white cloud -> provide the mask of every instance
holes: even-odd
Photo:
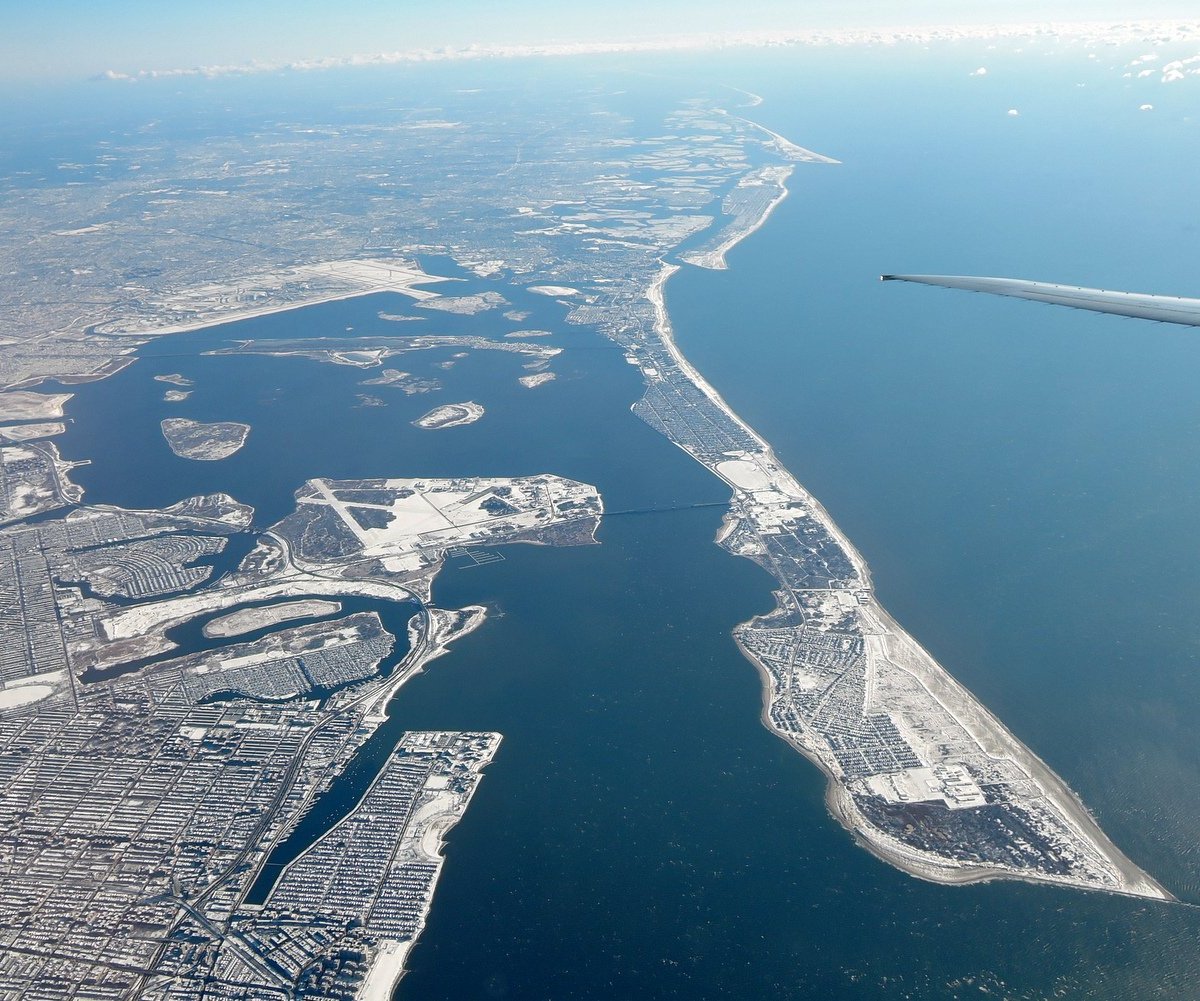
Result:
[[[1151,111],[1155,108],[1152,104],[1147,103],[1140,105],[1139,110],[1142,111]]]
[[[1092,45],[1143,44],[1194,39],[1200,34],[1200,20],[1191,21],[1083,22],[940,26],[911,28],[784,31],[715,35],[701,35],[619,42],[576,42],[518,45],[475,45],[361,54],[278,62],[251,61],[247,63],[123,71],[108,69],[95,79],[126,82],[183,77],[212,77],[289,72],[308,72],[333,69],[449,61],[547,57],[756,47],[924,44],[949,41],[999,39]],[[1183,65],[1178,61],[1163,66],[1164,80],[1171,66]],[[986,76],[986,67],[979,67],[971,76]],[[1144,55],[1130,65],[1148,61],[1152,57]]]
[[[1161,81],[1165,83],[1177,82],[1184,79],[1190,75],[1200,75],[1200,54],[1189,58],[1174,60],[1163,65]]]
[[[1013,108],[1007,111],[1007,115],[1010,117],[1019,117],[1019,112],[1017,109]]]

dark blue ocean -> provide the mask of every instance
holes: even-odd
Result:
[[[1200,340],[1189,330],[876,280],[881,271],[996,274],[1152,292],[1196,294],[1198,107],[1195,90],[1161,88],[1145,113],[1144,85],[1122,78],[1118,53],[1003,54],[967,47],[797,51],[614,63],[603,71],[647,94],[727,83],[765,98],[746,114],[842,165],[797,167],[789,196],[766,226],[730,254],[728,272],[682,271],[666,296],[681,347],[829,510],[869,561],[881,599],[897,619],[1078,791],[1117,844],[1183,900],[1200,903],[1200,518]],[[722,512],[715,507],[607,516],[592,548],[508,547],[503,563],[447,570],[433,588],[438,605],[488,604],[489,622],[401,690],[381,742],[408,728],[496,729],[506,737],[463,822],[452,831],[434,909],[397,995],[403,999],[844,998],[1190,998],[1200,996],[1200,910],[1018,883],[949,888],[918,882],[867,855],[826,815],[819,772],[761,726],[759,677],[730,640],[733,625],[772,606],[770,577],[712,545]],[[233,338],[512,330],[496,315],[396,324],[377,315],[411,308],[396,295],[347,301],[155,341],[125,373],[77,388],[63,454],[94,461],[74,473],[92,501],[151,507],[217,488],[256,506],[260,526],[282,517],[305,478],[558,472],[597,484],[612,512],[723,501],[723,486],[629,413],[641,382],[614,347],[565,321],[554,301],[510,296],[563,350],[554,384],[524,390],[520,357],[475,350],[446,370],[451,350],[404,356],[388,363],[445,385],[427,397],[358,384],[376,373],[301,359],[202,355]],[[157,421],[172,415],[252,424],[247,448],[223,463],[187,463],[166,450]],[[407,423],[437,403],[472,399],[486,406],[485,419],[469,427],[429,433]],[[180,372],[197,382],[190,400],[168,405],[153,375]],[[370,769],[360,768],[340,792],[349,803]],[[359,406],[364,391],[387,405]]]

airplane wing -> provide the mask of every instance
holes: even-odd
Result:
[[[1200,299],[1113,291],[1009,278],[931,275],[881,275],[881,281],[905,281],[1014,297],[1081,309],[1200,327]]]

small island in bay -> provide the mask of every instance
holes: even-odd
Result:
[[[190,387],[194,385],[194,381],[178,373],[173,373],[169,374],[160,374],[153,377],[155,381],[167,383],[180,387]]]
[[[456,314],[469,316],[510,304],[503,296],[493,291],[486,291],[481,293],[454,297],[450,296],[440,296],[417,303],[420,308],[433,309]]]
[[[415,426],[426,429],[440,429],[465,425],[473,423],[481,418],[485,412],[483,406],[472,401],[461,403],[443,405],[435,408],[416,420],[412,422]]]
[[[539,372],[519,377],[518,381],[523,386],[527,388],[535,388],[548,382],[553,381],[556,377],[555,373],[547,371]]]
[[[383,370],[379,376],[361,381],[360,385],[377,385],[398,388],[407,395],[436,391],[441,388],[441,384],[435,379],[425,379],[414,376],[408,372],[388,368]]]
[[[180,457],[200,461],[215,461],[227,458],[242,448],[251,429],[250,425],[238,422],[226,422],[204,423],[183,418],[169,418],[163,420],[160,425],[165,439],[173,452]]]

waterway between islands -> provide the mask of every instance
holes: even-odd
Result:
[[[104,382],[77,387],[63,455],[94,460],[76,473],[90,501],[161,507],[189,494],[223,490],[255,506],[260,527],[290,511],[292,491],[312,476],[519,475],[548,471],[597,484],[609,509],[647,512],[605,519],[598,546],[575,548],[508,547],[503,562],[446,568],[434,584],[433,601],[446,608],[481,602],[491,609],[486,625],[399,690],[388,721],[272,860],[274,871],[354,803],[404,729],[496,729],[506,738],[463,821],[449,835],[445,868],[426,929],[412,954],[400,997],[586,997],[855,996],[870,983],[936,998],[957,977],[988,985],[1069,983],[1093,976],[1095,928],[1117,929],[1106,964],[1148,963],[1145,938],[1167,949],[1182,929],[1160,908],[1048,887],[1005,885],[949,889],[922,884],[871,858],[827,817],[820,772],[760,725],[761,681],[731,641],[732,626],[772,607],[768,575],[712,545],[722,509],[686,506],[725,501],[726,488],[628,411],[642,384],[614,346],[562,322],[560,305],[530,295],[518,305],[535,314],[516,325],[495,314],[465,319],[442,315],[404,326],[445,333],[526,327],[553,330],[558,380],[531,390],[518,384],[522,357],[476,350],[443,369],[453,351],[405,354],[389,363],[446,385],[441,393],[413,395],[376,388],[386,406],[361,406],[362,380],[375,372],[293,358],[200,355],[226,339],[397,332],[376,314],[411,309],[394,295],[314,307],[152,342],[136,365]],[[157,423],[170,413],[248,423],[254,428],[243,451],[219,463],[189,463],[170,454]],[[438,398],[479,400],[486,417],[472,425],[436,433],[409,425]],[[165,403],[155,375],[173,371],[196,381],[192,399]],[[929,959],[948,934],[955,937],[953,958]],[[1076,943],[1066,950],[1029,949],[1031,939]]]
[[[827,815],[821,773],[760,725],[761,681],[729,637],[733,626],[773,607],[770,576],[712,545],[729,491],[627,411],[643,384],[610,343],[564,322],[554,301],[462,274],[450,261],[425,259],[429,271],[470,279],[454,292],[501,290],[528,319],[425,313],[395,294],[328,304],[152,341],[131,368],[98,383],[73,386],[61,448],[89,502],[153,508],[218,489],[254,506],[259,529],[292,511],[292,492],[310,477],[562,474],[598,485],[608,508],[596,547],[506,547],[503,562],[452,561],[432,587],[436,605],[487,604],[488,621],[398,691],[388,721],[273,857],[272,873],[352,805],[405,729],[499,730],[505,741],[446,848],[448,862],[398,996],[411,999],[518,998],[1190,998],[1200,977],[1200,910],[1019,883],[951,887],[923,884],[870,857]],[[1200,901],[1198,830],[1200,589],[1196,388],[1200,341],[1176,332],[936,291],[879,287],[880,270],[1006,273],[1193,294],[1192,217],[1196,130],[1179,127],[1189,91],[1165,86],[1154,115],[1137,112],[1130,81],[1089,76],[1084,54],[1025,58],[948,46],[654,57],[655,72],[693,80],[727,80],[766,96],[752,116],[789,137],[842,160],[840,168],[799,168],[770,223],[731,253],[729,272],[682,271],[668,283],[667,302],[681,349],[826,507],[869,561],[882,600],[903,624],[1080,793],[1114,840],[1185,901]],[[521,356],[446,348],[388,360],[442,391],[415,395],[363,382],[380,372],[301,359],[201,354],[231,339],[513,331],[550,329],[557,380],[528,390]],[[171,454],[159,426],[166,417],[252,425],[245,448],[221,462],[192,462]],[[477,424],[430,433],[410,423],[437,404],[468,399],[486,408]],[[658,97],[662,79],[629,73],[613,103],[631,117]],[[403,653],[410,606],[344,598],[345,611],[378,608]],[[219,647],[194,622],[171,632],[189,650]],[[196,383],[185,401],[164,401],[172,372]],[[246,536],[232,536],[216,572],[235,564]],[[425,315],[419,323],[383,320],[379,313]],[[989,76],[966,81],[982,58]]]
[[[733,626],[773,606],[767,574],[711,545],[721,508],[673,509],[727,500],[727,489],[628,412],[642,382],[613,346],[563,320],[553,301],[526,294],[513,304],[534,314],[517,325],[490,314],[394,324],[377,313],[417,312],[396,295],[351,300],[157,340],[130,369],[100,383],[75,387],[63,457],[94,460],[74,473],[92,502],[159,507],[191,494],[221,489],[256,507],[259,527],[289,512],[292,492],[308,477],[560,474],[596,484],[610,510],[665,511],[605,518],[597,546],[576,549],[508,547],[504,562],[444,570],[432,588],[436,605],[488,604],[488,622],[400,689],[385,727],[317,809],[348,809],[390,744],[406,729],[496,729],[506,739],[447,847],[448,862],[398,996],[410,999],[692,997],[952,998],[984,991],[1011,998],[1186,996],[1196,978],[1200,920],[1191,909],[1018,883],[949,888],[921,883],[868,856],[826,814],[820,772],[760,725],[761,681],[729,637]],[[799,174],[772,222],[731,256],[731,272],[678,274],[666,296],[682,349],[828,508],[869,560],[886,605],[1006,722],[1082,791],[1112,836],[1180,894],[1197,899],[1195,876],[1178,843],[1155,843],[1153,816],[1179,828],[1169,789],[1138,791],[1127,818],[1105,791],[1106,746],[1134,724],[1184,732],[1141,685],[1188,694],[1186,683],[1154,676],[1139,653],[1116,659],[1081,694],[1071,658],[1105,664],[1101,640],[1076,651],[1039,638],[1104,612],[1098,634],[1116,643],[1148,622],[1146,600],[1055,602],[1054,582],[1101,578],[1112,565],[1050,547],[1056,530],[1079,532],[1081,551],[1124,509],[1155,510],[1133,481],[1087,524],[1038,521],[1002,480],[1027,474],[1043,504],[1073,490],[1114,488],[1105,470],[1091,467],[1083,424],[1049,444],[1036,433],[1054,414],[1055,392],[1102,418],[1088,394],[1105,373],[1062,340],[1013,339],[997,304],[965,308],[954,339],[921,332],[919,311],[868,297],[848,328],[843,306],[872,275],[861,245],[895,187],[920,192],[925,164],[901,166],[883,158],[894,101],[870,116],[868,96],[849,85],[866,136],[837,148],[821,134],[846,134],[837,109],[768,119],[770,126],[847,161],[843,173]],[[446,370],[451,350],[407,355],[388,363],[445,384],[444,392],[414,396],[358,383],[378,372],[291,358],[203,357],[198,352],[228,338],[479,331],[479,323],[553,330],[558,380],[530,390],[518,385],[522,358],[475,350]],[[220,463],[189,463],[170,454],[157,423],[169,415],[252,424],[245,449]],[[1181,398],[1193,357],[1181,339],[1166,345],[1175,372],[1150,369],[1141,350],[1107,328],[1098,338],[1132,394],[1155,383]],[[1128,461],[1135,438],[1160,442],[1144,461],[1167,455],[1172,407],[1162,402],[1127,430],[1102,422],[1116,456]],[[426,433],[408,424],[438,402],[475,399],[487,413],[471,426]],[[1167,776],[1190,760],[1186,735],[1129,765]],[[1186,664],[1160,610],[1147,644],[1159,663]],[[984,450],[998,456],[1014,434],[1027,444],[993,479],[972,477]],[[166,404],[152,376],[177,371],[197,382],[189,401]],[[1029,564],[1014,568],[1013,537],[1032,524]],[[1029,577],[1025,598],[1006,597],[986,581]],[[932,218],[944,190],[914,198],[913,214]],[[1121,551],[1157,551],[1143,522]],[[975,132],[1001,169],[1007,147]],[[904,240],[925,239],[932,255],[939,233],[911,228]],[[838,274],[812,265],[814,238]],[[907,319],[910,341],[897,344],[894,310]],[[1031,387],[1022,401],[1001,398],[1023,379]],[[1133,401],[1110,386],[1116,415]],[[1087,712],[1062,713],[1065,699],[1080,699]],[[429,271],[450,274],[448,261],[424,261]],[[1064,319],[1072,337],[1097,335]]]

